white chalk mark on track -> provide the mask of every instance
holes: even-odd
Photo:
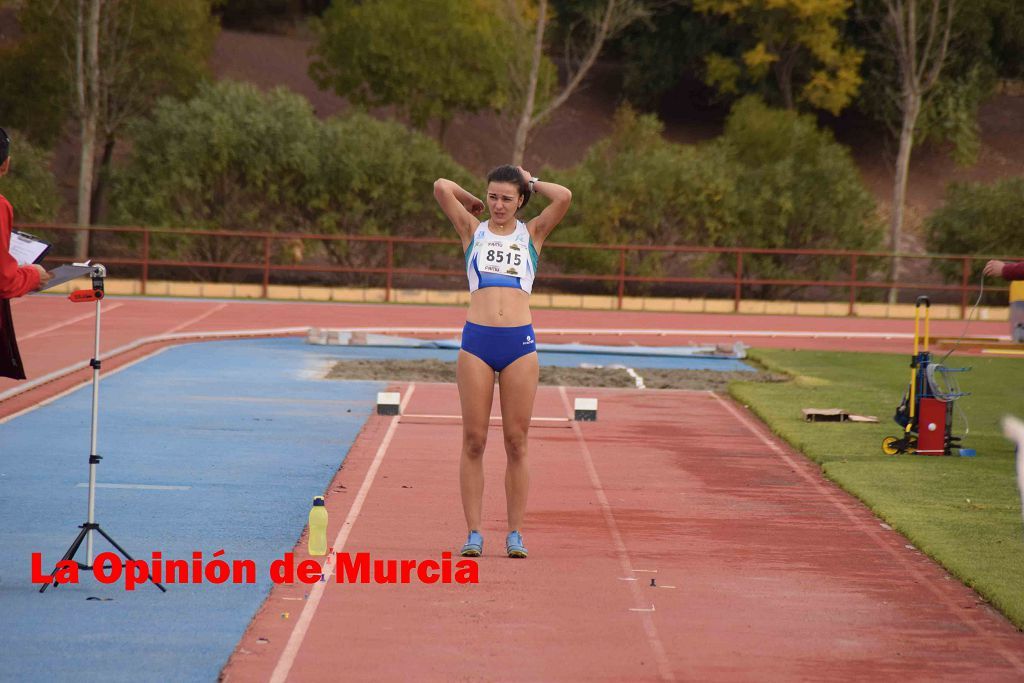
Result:
[[[631,561],[593,461],[593,457],[585,440],[579,423],[572,421],[572,427],[577,437],[583,459],[609,531],[623,572],[628,575],[633,572]],[[639,586],[639,582],[628,582],[633,594],[635,607],[629,610],[643,613],[643,625],[648,641],[656,658],[660,679],[673,682],[675,678],[665,648],[658,634],[656,626],[650,615],[655,609],[652,603],[649,608]],[[573,413],[565,388],[560,385],[559,390],[567,414]]]
[[[334,559],[343,549],[352,528],[357,519],[399,423],[399,414],[391,418],[390,423],[345,520],[340,529],[332,545],[335,554],[330,556],[324,564],[323,577],[321,581],[314,584],[312,589],[285,647],[279,658],[270,678],[271,683],[284,683],[293,665],[299,650],[334,570]],[[400,407],[400,412],[404,411],[415,389],[415,384],[409,384]]]

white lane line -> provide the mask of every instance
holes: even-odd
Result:
[[[646,387],[643,379],[633,368],[625,367],[626,371],[629,376],[633,378],[635,382],[636,388],[641,389],[646,389]]]
[[[459,414],[406,414],[399,417],[411,418],[432,419],[453,419],[461,421],[463,417]],[[534,421],[565,422],[570,422],[570,419],[565,417],[540,417],[534,416],[530,419]],[[489,419],[493,421],[501,422],[501,416],[495,416],[491,415]]]
[[[99,483],[95,483],[95,488],[120,489],[160,490],[191,490],[192,486],[160,485],[133,484]],[[84,488],[88,487],[88,483],[77,483],[76,488]]]
[[[52,403],[80,389],[86,384],[92,382],[90,378],[55,395],[42,400],[22,410],[0,418],[0,425],[32,411]],[[129,368],[140,362],[154,357],[169,349],[164,347],[155,350],[119,367],[101,373],[101,381],[111,376]],[[0,400],[7,398],[7,394],[0,394]],[[87,362],[81,366],[87,368]]]
[[[204,319],[225,308],[229,304],[225,303],[221,303],[213,308],[178,325],[167,331],[165,334],[172,334],[179,331]]]
[[[588,474],[598,499],[605,521],[610,533],[623,573],[629,576],[633,571],[631,561],[594,464],[592,455],[584,438],[579,424],[574,421],[572,427],[576,435]],[[643,613],[643,623],[647,638],[656,658],[661,679],[673,682],[675,678],[665,648],[659,637],[656,626],[649,613],[654,612],[654,606],[646,607],[647,601],[642,595],[638,582],[630,582],[636,607],[629,610]],[[564,386],[559,386],[559,391],[567,414],[572,414],[572,409]]]
[[[172,342],[185,343],[194,341],[254,337],[278,337],[307,332],[308,327],[282,328],[204,332],[176,332],[141,338],[112,350],[101,353],[102,360],[108,360],[151,343]],[[3,401],[81,369],[89,367],[89,361],[81,361],[52,372],[33,380],[21,383],[13,388],[0,393],[0,401]]]
[[[24,335],[18,334],[18,341],[24,341],[85,320],[91,320],[95,318],[95,310],[90,310],[89,312],[79,316],[59,322],[48,327],[37,330]],[[120,303],[112,303],[103,308],[103,313],[106,314],[124,305]]]
[[[794,471],[826,497],[859,529],[865,532],[874,543],[908,570],[916,582],[924,586],[941,602],[945,604],[950,613],[955,616],[997,651],[1020,672],[1024,672],[1024,661],[1018,655],[1004,647],[1000,641],[975,621],[968,618],[964,611],[940,588],[914,564],[907,561],[908,554],[900,553],[889,543],[873,525],[867,526],[863,521],[838,494],[838,488],[826,483],[822,477],[815,477],[808,470],[805,463],[798,463],[743,414],[736,406],[712,391],[707,391],[712,396],[748,430],[785,462]]]
[[[314,584],[312,589],[285,647],[279,658],[270,678],[271,683],[284,683],[292,667],[305,636],[308,630],[333,571],[334,558],[342,552],[350,532],[359,514],[395,432],[399,421],[399,416],[392,416],[389,426],[368,470],[346,518],[333,543],[334,554],[328,557],[324,565],[323,580]],[[405,396],[400,407],[400,412],[405,409],[415,389],[415,383],[410,383],[407,388]]]

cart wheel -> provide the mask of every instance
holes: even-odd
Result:
[[[896,455],[901,453],[902,451],[899,446],[900,439],[892,436],[886,436],[882,442],[882,450],[885,455]]]

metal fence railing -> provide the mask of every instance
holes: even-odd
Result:
[[[584,286],[598,287],[617,298],[617,308],[632,291],[708,291],[733,300],[736,311],[745,298],[764,298],[764,292],[785,292],[782,298],[798,298],[812,291],[824,292],[828,299],[848,302],[850,316],[860,300],[879,300],[892,289],[909,293],[924,290],[959,306],[963,318],[979,288],[972,275],[991,255],[906,254],[818,249],[767,249],[735,247],[667,246],[624,244],[580,244],[548,242],[544,245],[545,260],[561,267],[545,268],[543,285],[554,290]],[[465,271],[434,263],[449,264],[461,248],[457,239],[411,237],[129,227],[89,226],[91,259],[104,263],[115,277],[119,266],[140,282],[143,295],[155,272],[176,274],[168,279],[211,279],[231,273],[260,284],[265,298],[271,285],[286,280],[360,276],[377,280],[389,302],[398,279],[453,286]],[[56,244],[46,261],[54,263],[73,260],[75,235],[83,230],[80,226],[60,224],[22,224],[17,227],[41,235]],[[605,272],[574,272],[569,250],[578,258],[600,257]],[[893,258],[901,259],[901,278],[896,282],[888,275]],[[1001,298],[1008,288],[992,282],[985,290]],[[808,276],[815,262],[829,277]],[[314,258],[288,258],[297,250]],[[660,265],[650,275],[652,257]]]

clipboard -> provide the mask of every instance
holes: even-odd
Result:
[[[19,266],[31,265],[40,263],[51,248],[50,244],[28,233],[12,229],[9,250],[10,255],[14,257]]]
[[[71,280],[90,275],[97,267],[86,262],[84,263],[76,263],[60,266],[51,271],[52,279],[43,287],[37,291],[45,291],[58,285],[63,284]]]

